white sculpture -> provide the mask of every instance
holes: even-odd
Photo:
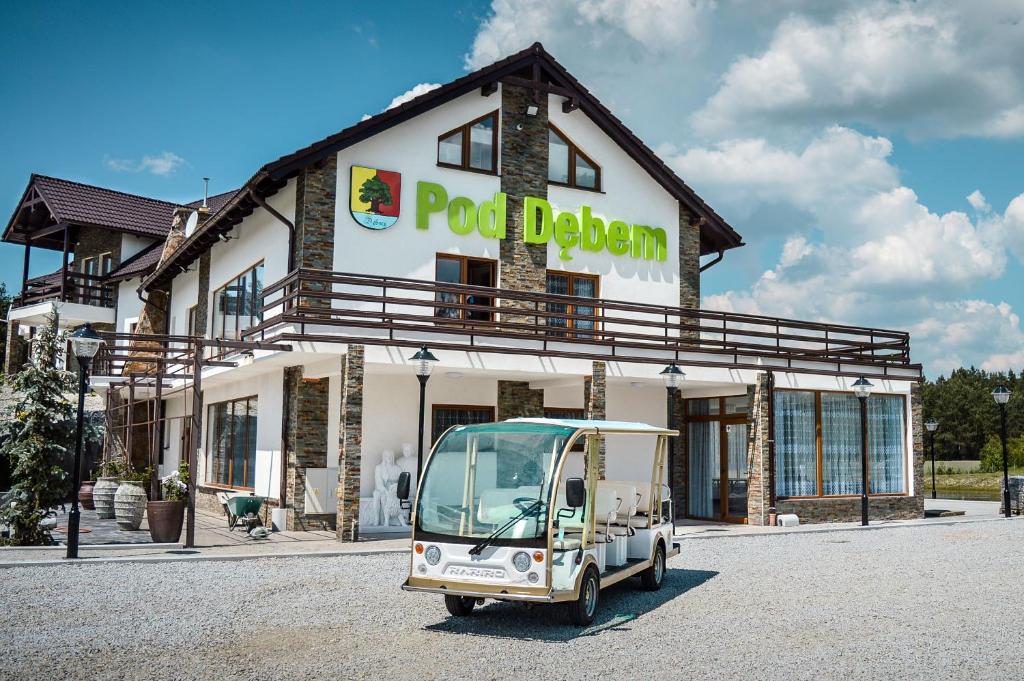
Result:
[[[395,453],[391,450],[383,450],[381,463],[377,465],[374,472],[375,486],[373,493],[373,511],[375,518],[379,520],[379,526],[384,527],[391,525],[392,518],[396,520],[398,525],[407,525],[397,494],[398,479],[401,472],[400,468],[395,462]]]
[[[397,464],[402,472],[408,472],[410,475],[410,494],[409,501],[412,502],[415,498],[415,494],[417,483],[417,459],[413,452],[413,445],[405,442],[402,446],[402,455]]]

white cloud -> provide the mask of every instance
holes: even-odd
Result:
[[[140,161],[135,161],[131,159],[121,159],[108,157],[104,157],[104,165],[109,169],[116,172],[146,172],[159,176],[170,176],[173,172],[186,163],[185,159],[172,152],[165,151],[157,155],[144,155]]]
[[[950,0],[933,0],[915,3],[878,2],[859,4],[824,20],[796,14],[780,21],[767,48],[755,55],[739,57],[722,77],[717,91],[691,119],[703,134],[749,132],[779,126],[816,126],[839,120],[869,124],[880,130],[900,129],[912,137],[949,136],[1024,137],[1024,5],[995,0],[961,3]]]
[[[971,206],[979,213],[987,213],[991,212],[991,207],[983,193],[979,190],[975,189],[967,198],[967,199]]]
[[[416,85],[400,95],[394,97],[388,105],[382,112],[392,109],[421,95],[431,91],[442,86],[438,83],[421,83]],[[372,114],[363,114],[360,120],[364,121],[372,118]]]

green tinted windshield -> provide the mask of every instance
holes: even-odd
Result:
[[[576,429],[546,424],[497,423],[454,427],[438,442],[422,480],[416,515],[417,531],[462,537],[483,538],[525,511],[525,515],[500,536],[500,540],[535,539],[545,535],[551,477],[561,451]]]

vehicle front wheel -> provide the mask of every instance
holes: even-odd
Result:
[[[579,598],[566,604],[571,622],[576,625],[583,627],[588,626],[594,621],[599,601],[600,589],[597,570],[591,565],[584,574],[581,582]]]
[[[656,549],[652,565],[641,573],[641,581],[644,589],[650,591],[655,591],[660,589],[663,581],[665,570],[665,550],[662,544],[659,543]]]
[[[460,617],[470,615],[474,609],[475,603],[475,599],[470,597],[453,595],[444,595],[445,606],[451,615]]]

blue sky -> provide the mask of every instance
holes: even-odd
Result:
[[[989,0],[973,3],[969,14],[954,0],[765,3],[650,0],[495,0],[491,2],[405,3],[6,3],[0,10],[0,91],[4,92],[0,138],[0,204],[8,217],[33,171],[176,201],[198,199],[206,175],[214,193],[241,185],[261,164],[347,126],[419,84],[444,82],[539,39],[745,236],[748,246],[731,253],[704,277],[704,306],[911,330],[915,353],[932,376],[966,363],[997,369],[1024,366],[1024,335],[1017,315],[1024,304],[1024,197],[1024,134],[1024,8],[1020,2]],[[3,280],[12,291],[20,286],[22,248],[0,244]],[[33,275],[56,268],[56,257],[35,256]]]

